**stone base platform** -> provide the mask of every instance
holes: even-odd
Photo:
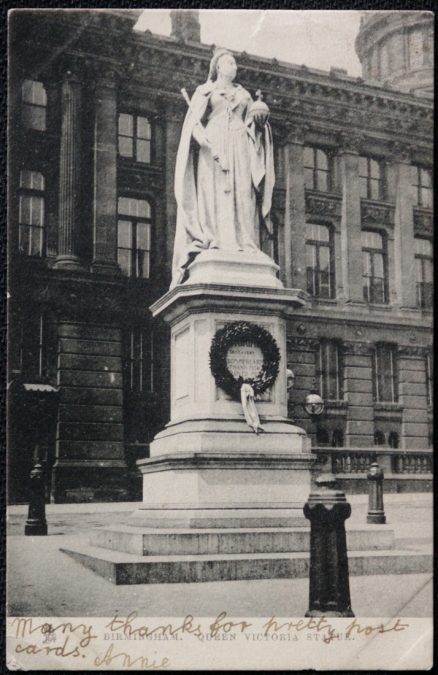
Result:
[[[310,528],[295,528],[175,529],[143,528],[132,525],[98,529],[91,533],[91,544],[60,550],[114,584],[173,583],[284,578],[305,578],[309,571]],[[347,528],[347,539],[350,575],[422,573],[431,572],[433,563],[431,547],[417,542],[409,542],[405,549],[395,549],[394,529],[388,526],[364,525]]]
[[[90,545],[143,556],[184,555],[234,554],[297,552],[310,552],[310,527],[282,528],[188,529],[171,530],[167,529],[143,528],[132,526],[120,526],[116,528],[97,529],[90,535]],[[349,530],[347,534],[347,544],[350,551],[365,550],[388,550],[394,548],[394,530],[387,526],[368,525]]]
[[[180,556],[142,556],[90,546],[60,550],[80,563],[114,584],[121,585],[133,584],[190,583],[232,580],[276,579],[283,578],[306,578],[309,573],[309,552],[253,553],[238,553]],[[432,552],[424,548],[420,550],[399,550],[353,551],[349,553],[349,570],[351,575],[366,575],[424,573],[433,572],[433,559]]]

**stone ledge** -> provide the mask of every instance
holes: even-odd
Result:
[[[263,451],[257,452],[249,451],[245,452],[237,451],[205,452],[179,452],[138,460],[137,465],[142,474],[146,474],[161,471],[180,469],[184,470],[195,469],[237,469],[252,470],[256,469],[273,470],[286,469],[309,470],[310,466],[316,459],[313,455],[301,453],[280,453]]]
[[[152,556],[145,558],[141,556],[88,546],[80,546],[73,548],[59,548],[63,552],[78,562],[116,585],[162,583],[190,583],[252,579],[305,578],[309,573],[309,556],[307,552],[289,553],[233,554],[184,556]],[[351,575],[430,573],[433,569],[433,556],[429,550],[424,548],[419,550],[395,550],[372,552],[353,551],[349,553],[349,571]]]

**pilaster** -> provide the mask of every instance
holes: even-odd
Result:
[[[94,142],[94,198],[93,229],[93,254],[92,271],[99,273],[116,273],[120,272],[117,262],[117,111],[116,88],[116,74],[110,70],[97,78],[94,91],[95,111]]]
[[[362,252],[361,235],[361,209],[359,171],[359,149],[362,139],[346,135],[341,137],[341,170],[342,192],[341,239],[342,269],[342,275],[344,294],[344,300],[354,302],[363,302],[362,276],[361,265]]]
[[[402,447],[408,449],[429,448],[428,435],[429,431],[427,401],[425,363],[425,358],[427,350],[421,347],[405,346],[400,346],[398,352],[399,399],[403,406],[402,431]]]
[[[79,258],[79,222],[81,199],[81,139],[80,135],[81,123],[81,113],[82,83],[77,73],[66,69],[63,76],[61,88],[61,135],[60,158],[59,211],[58,244],[58,252],[54,267],[61,269],[74,270],[80,271],[82,269]]]
[[[306,213],[303,159],[304,138],[306,130],[306,125],[293,125],[288,128],[286,144],[284,149],[286,188],[285,219],[284,232],[284,258],[286,287],[306,289]]]
[[[348,404],[347,413],[345,446],[350,447],[369,447],[373,445],[374,439],[374,408],[372,384],[372,351],[369,344],[357,342],[344,342],[344,395]]]
[[[416,308],[416,287],[415,264],[413,195],[409,148],[400,144],[394,145],[395,200],[394,255],[394,274],[397,298],[397,302],[401,307]]]

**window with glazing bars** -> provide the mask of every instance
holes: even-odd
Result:
[[[46,337],[47,329],[47,321],[44,314],[37,314],[27,317],[25,323],[20,326],[19,370],[26,379],[31,381],[35,379],[39,380],[46,377],[47,373],[47,341]]]
[[[430,170],[419,166],[413,166],[413,182],[415,203],[419,206],[425,208],[432,208],[433,204],[432,173]]]
[[[323,149],[307,146],[305,146],[303,159],[304,167],[304,172],[305,188],[312,190],[326,192],[331,189],[330,182],[331,182],[330,159],[327,153]]]
[[[25,170],[20,171],[19,192],[19,214],[18,218],[19,228],[18,244],[20,253],[28,256],[43,257],[45,249],[45,182],[44,177],[40,172]]]
[[[425,360],[425,366],[426,388],[426,393],[427,405],[431,406],[433,402],[433,354],[431,353],[426,355]]]
[[[120,113],[118,120],[118,152],[121,157],[129,158],[141,163],[149,164],[152,160],[152,130],[151,125],[147,117],[143,116],[124,113]]]
[[[22,82],[22,122],[25,127],[41,131],[46,131],[46,116],[47,100],[46,91],[42,82],[27,79]]]
[[[375,346],[373,354],[373,390],[374,400],[378,402],[398,402],[398,376],[397,349],[395,345],[387,344],[379,344]]]
[[[387,302],[386,258],[386,253],[384,240],[382,234],[372,231],[362,231],[361,235],[362,239],[362,263],[363,295],[365,301],[371,303],[382,304]]]
[[[332,298],[335,296],[334,263],[333,238],[331,228],[325,225],[310,223],[306,227],[306,261],[307,291],[311,296],[322,298]]]
[[[150,204],[147,200],[128,197],[119,197],[118,202],[118,263],[124,276],[149,279],[150,270],[152,214]]]
[[[324,340],[320,343],[318,355],[317,372],[320,383],[320,390],[322,398],[330,400],[343,400],[343,368],[342,351],[340,343],[336,341]]]
[[[424,309],[431,309],[433,305],[433,269],[432,246],[432,242],[427,239],[415,237],[415,253],[416,275],[416,286],[417,306]]]
[[[379,200],[383,199],[383,175],[382,166],[380,162],[370,157],[361,156],[359,159],[359,170],[360,196],[366,199]]]
[[[125,349],[125,384],[129,391],[138,393],[147,392],[151,392],[154,390],[153,373],[153,332],[143,327],[135,327],[126,332],[125,338],[126,342]]]

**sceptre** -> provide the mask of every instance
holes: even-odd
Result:
[[[181,88],[181,93],[196,121],[196,125],[199,126],[205,133],[205,129],[198,114],[195,112],[191,104],[189,97],[185,88]],[[229,175],[229,169],[224,167],[221,161],[220,156],[212,150],[213,159],[218,162],[219,165],[224,174],[225,183],[224,192],[230,192]]]

